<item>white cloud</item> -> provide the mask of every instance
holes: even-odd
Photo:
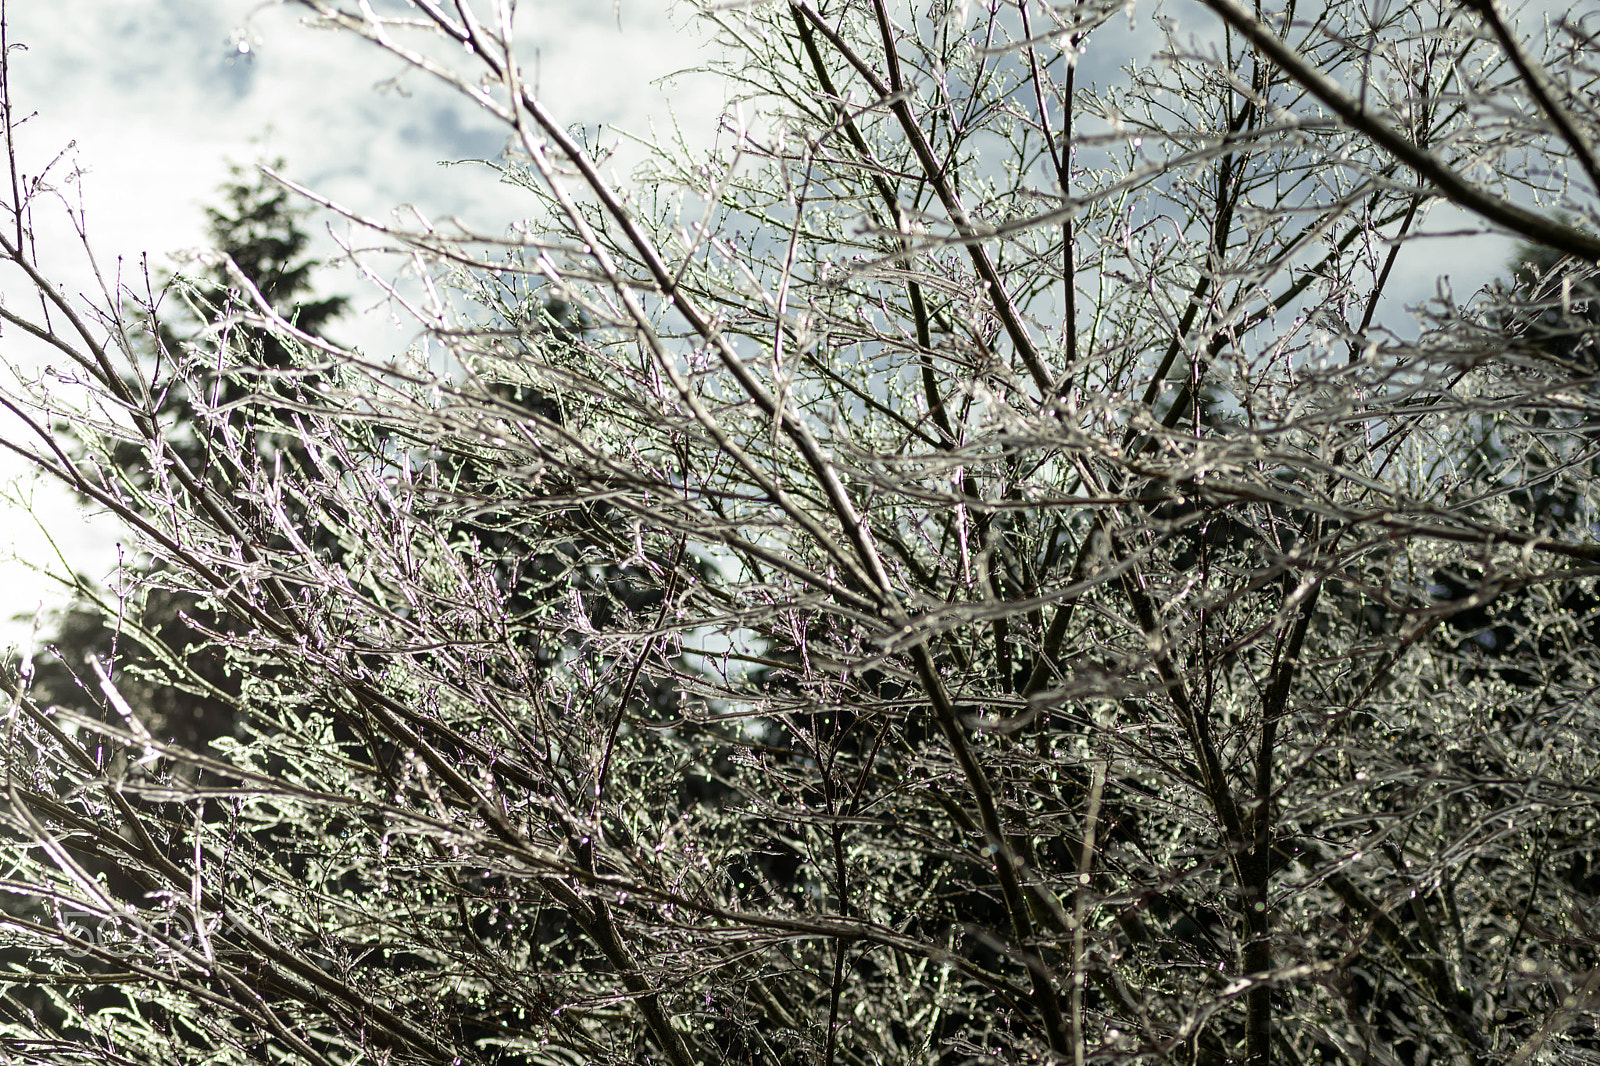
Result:
[[[21,132],[25,170],[36,174],[71,141],[84,175],[79,185],[100,264],[112,277],[136,277],[143,252],[160,268],[168,253],[204,244],[205,207],[227,174],[227,164],[283,156],[291,176],[357,212],[385,219],[397,205],[412,204],[435,221],[454,216],[489,232],[500,232],[527,211],[520,194],[481,169],[439,167],[439,161],[498,155],[506,135],[469,102],[350,35],[309,30],[300,24],[303,8],[258,0],[32,0],[10,4],[10,39],[29,48],[12,56],[12,85],[19,107],[37,112]],[[715,77],[691,75],[660,81],[707,58],[699,37],[670,18],[668,0],[574,3],[569,0],[524,0],[520,5],[523,71],[559,119],[591,129],[603,125],[642,134],[676,125],[697,146],[714,143],[725,90]],[[1448,272],[1459,297],[1502,271],[1510,249],[1506,240],[1419,239],[1406,245],[1390,295],[1399,308],[1432,297],[1439,277]],[[1115,18],[1097,34],[1081,69],[1080,84],[1117,81],[1124,61],[1147,58],[1159,39],[1153,14],[1164,13],[1205,44],[1216,32],[1216,21],[1188,0],[1139,4],[1139,18]],[[64,493],[42,485],[32,492],[34,508],[79,569],[100,578],[116,563],[114,530],[78,519]],[[39,601],[59,602],[53,590],[4,556],[9,535],[21,557],[47,562],[48,548],[25,513],[7,516],[0,538],[0,576],[11,596],[0,604],[0,639],[17,636],[4,618]],[[44,242],[72,291],[92,290],[94,279],[72,248],[71,231],[57,224]],[[379,314],[345,330],[344,338],[380,351],[409,341]],[[353,278],[335,275],[324,283],[369,305]],[[624,145],[611,164],[625,175],[644,153]],[[1436,211],[1428,228],[1447,231],[1466,221]],[[4,338],[8,360],[27,351],[10,330]],[[17,473],[16,464],[0,460],[0,481]],[[468,56],[442,53],[441,58],[465,64]]]
[[[358,213],[386,219],[398,205],[411,204],[435,220],[451,217],[496,234],[526,213],[517,193],[485,169],[440,167],[441,161],[498,156],[506,134],[466,100],[351,35],[307,29],[302,8],[257,0],[54,0],[10,5],[9,40],[27,47],[12,54],[11,85],[18,107],[34,113],[19,136],[24,172],[37,174],[70,143],[76,149],[55,173],[63,180],[77,165],[83,177],[64,191],[81,199],[101,270],[113,277],[136,278],[146,252],[154,270],[170,264],[167,255],[205,243],[205,207],[227,175],[227,165],[283,156],[290,176]],[[690,136],[711,143],[723,100],[716,79],[687,77],[667,87],[654,81],[699,61],[699,43],[670,21],[666,0],[625,0],[620,4],[523,3],[519,26],[524,66],[553,113],[566,122],[643,132],[672,113]],[[115,527],[79,517],[65,491],[42,483],[22,488],[39,520],[0,504],[0,574],[10,594],[0,605],[0,640],[17,641],[27,627],[8,622],[11,614],[62,601],[57,589],[9,555],[59,569],[38,524],[47,526],[73,565],[98,580],[117,564]],[[50,267],[72,292],[95,292],[95,280],[63,221],[41,228]],[[344,338],[375,347],[399,348],[410,338],[378,320],[347,327]],[[329,275],[325,287],[357,294],[357,307],[370,305],[351,276]],[[37,355],[8,330],[4,341],[9,362]],[[23,473],[16,461],[0,458],[0,482]],[[0,278],[0,296],[15,290],[14,279]],[[319,255],[336,251],[324,237]]]

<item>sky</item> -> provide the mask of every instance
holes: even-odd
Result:
[[[434,221],[454,217],[495,234],[525,215],[518,193],[481,168],[440,166],[445,161],[498,157],[505,133],[465,102],[349,35],[306,28],[298,9],[262,0],[8,0],[9,40],[27,47],[12,54],[11,89],[20,111],[33,113],[19,134],[25,171],[36,174],[66,149],[52,172],[68,196],[79,196],[102,278],[137,278],[142,270],[171,267],[174,254],[204,245],[205,213],[232,166],[283,158],[288,176],[359,213],[384,218],[410,204]],[[641,134],[678,127],[692,143],[712,143],[726,89],[712,76],[680,72],[707,58],[707,46],[672,13],[669,0],[522,0],[521,52],[548,107],[568,123]],[[63,593],[36,568],[64,569],[55,549],[78,571],[104,583],[122,551],[116,525],[77,510],[63,489],[29,479],[18,462],[0,457],[0,485],[8,484],[13,505],[0,504],[0,645],[27,641],[33,615],[63,603]],[[1419,300],[1431,294],[1441,254],[1453,257],[1459,292],[1503,271],[1507,245],[1479,248],[1480,265],[1418,245],[1404,299]],[[398,353],[415,337],[383,314],[367,314],[334,335],[376,354]],[[60,225],[49,243],[52,269],[75,291],[94,292],[97,279]],[[1130,54],[1149,54],[1155,20],[1129,18],[1117,38]],[[331,273],[322,277],[323,291],[352,293],[358,310],[372,307],[354,278]],[[8,362],[28,364],[27,349],[12,332],[0,336]],[[642,151],[624,149],[612,162],[624,175]],[[1159,5],[1140,0],[1142,14],[1155,13]],[[337,250],[324,231],[322,255]],[[1185,0],[1164,0],[1170,14]]]
[[[173,265],[172,256],[205,244],[205,213],[231,167],[282,157],[287,175],[352,210],[383,219],[407,203],[436,221],[455,217],[496,234],[523,215],[517,194],[481,168],[440,166],[442,161],[499,157],[506,136],[465,102],[348,35],[308,29],[299,10],[251,0],[8,0],[9,40],[27,49],[13,51],[10,77],[17,109],[32,116],[19,133],[25,173],[40,173],[63,149],[71,152],[50,171],[62,180],[78,167],[78,182],[57,182],[70,197],[81,193],[87,230],[103,277],[138,278],[146,253],[152,271]],[[698,39],[675,22],[665,0],[523,2],[519,28],[532,78],[555,113],[573,124],[643,133],[676,120],[697,136],[712,137],[724,92],[716,80],[689,75],[658,82],[703,56]],[[63,602],[60,586],[33,568],[41,562],[62,570],[51,541],[77,571],[103,582],[120,557],[118,526],[78,511],[64,491],[26,476],[19,461],[0,457],[0,484],[9,483],[12,503],[0,505],[0,646],[27,641],[33,614]],[[370,350],[400,352],[414,338],[385,316],[367,314],[336,335]],[[94,293],[98,285],[65,226],[53,229],[51,266],[74,291]],[[356,280],[329,271],[320,278],[323,290],[358,294],[356,308],[364,307]],[[27,346],[12,332],[0,334],[7,362],[30,361]],[[319,238],[322,255],[338,251],[324,225]]]

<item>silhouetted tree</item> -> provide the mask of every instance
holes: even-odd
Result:
[[[199,273],[169,278],[159,303],[147,309],[131,303],[125,310],[131,347],[174,455],[205,477],[211,469],[209,448],[229,433],[250,432],[236,405],[261,388],[266,372],[280,372],[284,379],[265,379],[269,391],[305,398],[314,379],[276,331],[239,320],[239,311],[250,307],[240,286],[251,286],[275,313],[309,337],[318,337],[348,309],[346,296],[312,298],[317,261],[308,256],[307,207],[295,202],[280,184],[236,166],[220,192],[221,207],[206,208],[211,249]],[[125,692],[150,714],[153,730],[186,748],[204,749],[212,738],[233,735],[240,680],[215,640],[236,622],[212,609],[204,596],[171,588],[136,564],[120,581],[134,596],[119,603],[83,580],[79,601],[62,610],[42,642],[47,651],[36,659],[33,692],[47,704],[106,711],[105,697],[89,661],[91,657],[116,674]],[[130,441],[114,441],[103,457],[118,477],[141,483],[148,480],[145,451]],[[262,462],[296,461],[294,437],[277,435],[257,439]],[[212,371],[206,359],[221,334],[238,350],[239,363]],[[232,487],[219,479],[216,490],[228,494]]]

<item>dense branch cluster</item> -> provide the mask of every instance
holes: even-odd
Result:
[[[616,186],[523,77],[511,2],[302,3],[310,18],[438,77],[506,125],[505,181],[524,197],[526,220],[497,236],[351,219],[423,272],[399,280],[374,253],[366,270],[422,332],[411,358],[391,363],[332,344],[310,318],[261,285],[262,265],[222,255],[182,338],[121,292],[96,309],[73,304],[39,271],[30,230],[49,185],[13,186],[0,253],[35,295],[0,308],[7,330],[53,345],[55,370],[4,397],[38,434],[6,443],[130,525],[149,561],[110,611],[115,642],[11,675],[0,855],[0,1062],[518,1063],[1472,1062],[1597,1060],[1600,714],[1596,709],[1597,306],[1592,28],[1575,19],[1536,39],[1491,3],[1257,5],[1212,0],[1161,26],[1156,54],[1120,56],[1122,3],[889,4],[884,0],[700,5],[732,98],[714,151],[662,143],[627,187]],[[1437,206],[1527,244],[1501,284],[1407,309],[1391,295]],[[226,709],[204,728],[182,724],[185,700]],[[140,621],[177,596],[184,626]]]

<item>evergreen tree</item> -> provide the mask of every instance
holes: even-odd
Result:
[[[317,260],[309,256],[308,209],[267,176],[236,166],[219,192],[220,206],[206,208],[211,261],[199,275],[170,277],[160,314],[130,310],[157,418],[170,428],[171,447],[190,468],[217,478],[205,452],[222,435],[219,425],[197,426],[201,418],[231,422],[235,431],[247,431],[233,407],[268,376],[267,388],[304,400],[313,381],[276,331],[238,321],[253,308],[240,280],[253,287],[279,317],[317,338],[348,309],[346,296],[313,297]],[[129,694],[148,707],[161,734],[182,745],[204,747],[211,739],[233,733],[237,684],[212,638],[235,625],[192,593],[175,591],[161,581],[158,567],[128,574],[122,584],[134,593],[125,604],[111,604],[85,579],[80,579],[78,600],[58,614],[35,668],[34,691],[47,704],[104,710],[104,698],[89,660],[97,658]],[[221,376],[197,367],[196,340],[214,330],[228,330],[239,359]],[[124,440],[107,457],[121,476],[136,482],[148,477],[141,449]],[[294,448],[292,438],[267,434],[257,440],[263,459],[280,459]]]

